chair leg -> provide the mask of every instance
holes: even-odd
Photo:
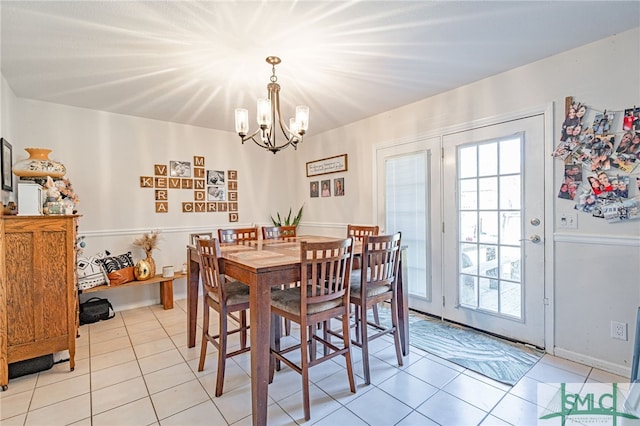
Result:
[[[247,325],[246,310],[244,310],[240,312],[240,325],[241,329],[240,334],[240,339],[241,349],[245,349],[247,346]]]
[[[324,321],[323,324],[323,338],[326,342],[330,342],[331,341],[331,337],[329,333],[329,331],[330,321]],[[323,345],[324,351],[324,356],[328,356],[330,351],[329,347],[327,345]]]
[[[353,366],[350,347],[351,346],[350,329],[350,320],[349,315],[343,315],[342,321],[343,337],[343,343],[345,348],[349,349],[344,353],[348,377],[350,386],[350,390],[352,393],[356,393],[355,381],[354,377]]]
[[[275,351],[279,352],[281,347],[281,319],[277,314],[272,313],[271,318],[271,329],[270,334],[271,346]],[[281,361],[278,359],[274,359],[275,363],[275,370],[280,372],[281,368]]]
[[[279,332],[278,334],[276,323],[279,323],[280,319],[276,315],[272,313],[271,321],[270,334],[270,344],[269,367],[269,384],[273,383],[274,373],[277,367],[279,371],[280,363],[278,359],[277,361],[274,355],[273,356],[272,350],[276,351],[280,351],[280,343]]]
[[[315,340],[313,337],[315,334],[316,326],[315,324],[308,327],[309,351],[310,360],[313,361],[316,359],[317,349],[317,344]],[[301,342],[303,342],[302,338],[301,337]]]
[[[403,361],[400,342],[398,326],[399,318],[398,320],[397,298],[393,297],[391,301],[392,321],[392,326],[394,330],[393,334],[396,353],[397,358],[399,366],[403,366]]]
[[[300,335],[301,343],[301,371],[302,379],[303,401],[305,420],[310,420],[310,410],[309,387],[309,377],[308,373],[309,367],[309,356],[307,342],[311,335],[307,336],[307,331],[312,329],[309,327],[301,326],[300,329],[301,337]]]
[[[360,342],[362,350],[362,355],[363,371],[365,380],[365,384],[368,385],[371,383],[370,376],[370,365],[369,361],[368,340],[367,313],[366,305],[362,305],[357,308],[362,312],[360,319],[361,324],[360,331],[361,331],[360,338]]]
[[[225,309],[220,313],[219,330],[219,339],[218,362],[218,367],[216,383],[215,396],[218,397],[222,394],[224,382],[224,377],[226,360],[227,348],[227,313]]]
[[[203,322],[202,326],[203,328],[202,337],[200,358],[199,362],[198,371],[203,371],[206,355],[208,340],[209,325],[209,321],[210,314],[209,307],[205,301],[204,305],[203,316]]]
[[[373,310],[373,313],[374,321],[376,325],[380,325],[379,315],[378,310],[378,305],[377,303],[372,306]],[[366,319],[366,316],[365,317]]]
[[[360,319],[362,315],[361,310],[359,305],[355,304],[354,305],[354,315],[355,333],[356,343],[360,343],[361,334],[360,330],[361,326],[361,322]]]

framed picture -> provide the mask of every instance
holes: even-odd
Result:
[[[325,180],[321,181],[321,188],[322,188],[321,192],[321,196],[324,197],[330,197],[331,195],[331,180]]]
[[[344,183],[344,178],[337,178],[335,179],[334,180],[334,196],[344,196],[345,192]]]
[[[310,182],[310,197],[315,198],[317,198],[319,195],[319,182],[317,181],[314,181]]]
[[[191,177],[191,163],[182,161],[170,161],[170,177]]]
[[[341,172],[347,171],[347,154],[342,154],[342,155],[326,158],[306,163],[306,172],[308,177],[325,174]]]
[[[2,175],[2,190],[11,191],[13,190],[12,157],[12,147],[10,143],[5,139],[1,137],[2,147],[1,155]]]
[[[225,175],[224,171],[218,170],[207,170],[207,184],[210,185],[224,185],[225,183]]]

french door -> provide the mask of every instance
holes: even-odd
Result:
[[[408,272],[409,306],[420,311],[544,348],[544,114],[540,114],[406,143],[376,148],[376,222],[387,232],[402,231],[403,245],[408,247]]]
[[[432,226],[440,223],[439,203],[440,189],[438,184],[440,172],[440,138],[428,138],[406,143],[376,149],[377,191],[376,212],[377,222],[386,233],[402,231],[402,246],[407,248],[406,268],[410,308],[440,316],[442,307],[442,290],[439,267],[432,267],[440,263],[441,232],[439,226]]]
[[[544,347],[544,115],[540,114],[503,123],[443,136],[443,206],[444,210],[443,263],[443,317],[461,323],[506,337]]]

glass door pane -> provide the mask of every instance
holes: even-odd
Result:
[[[459,172],[458,177],[459,232],[459,273],[458,280],[460,303],[463,307],[521,319],[523,315],[520,269],[522,255],[520,218],[521,192],[520,186],[521,176],[519,153],[521,149],[521,138],[515,137],[504,140],[496,140],[458,147]]]

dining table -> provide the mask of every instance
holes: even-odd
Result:
[[[250,334],[252,413],[253,425],[266,425],[267,418],[270,346],[271,296],[271,288],[278,285],[300,281],[300,241],[313,242],[328,241],[340,239],[336,237],[310,235],[270,240],[255,240],[220,244],[222,256],[220,260],[221,271],[226,275],[250,286]],[[187,327],[188,347],[195,347],[198,303],[200,288],[200,272],[199,257],[195,246],[190,244],[187,248]],[[408,309],[405,273],[401,264],[399,271],[397,296],[398,300],[398,325],[403,355],[407,355],[409,351],[408,318]],[[362,252],[362,242],[356,241],[354,245],[354,256]],[[406,246],[401,252],[401,263],[406,262]]]

